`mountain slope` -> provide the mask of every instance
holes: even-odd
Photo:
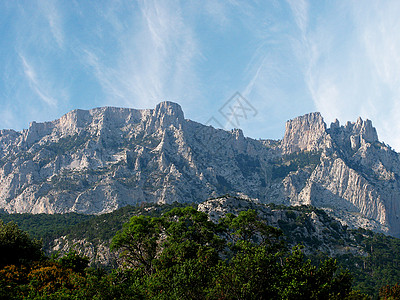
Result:
[[[400,236],[399,208],[400,192],[399,181],[400,163],[398,154],[379,141],[376,132],[369,120],[360,120],[340,126],[337,121],[327,128],[320,113],[313,113],[287,121],[285,136],[281,141],[259,140],[244,137],[241,130],[226,131],[197,123],[186,119],[179,105],[171,102],[162,102],[153,109],[139,110],[107,107],[88,110],[75,110],[52,122],[40,123],[33,122],[28,129],[21,132],[10,130],[0,130],[0,207],[4,212],[57,213],[76,212],[88,214],[106,213],[129,204],[133,205],[145,202],[170,203],[177,201],[182,203],[201,202],[209,198],[228,193],[263,203],[279,203],[287,205],[310,204],[324,209],[350,227],[362,227]]]
[[[262,143],[245,138],[240,130],[229,132],[212,128],[184,119],[180,107],[173,103],[163,102],[153,110],[143,110],[103,108],[86,111],[77,110],[69,113],[58,120],[42,124],[32,123],[29,129],[20,133],[12,131],[1,131],[0,206],[8,212],[45,212],[49,213],[62,212],[102,213],[111,211],[121,206],[143,202],[157,202],[162,203],[175,201],[186,202],[200,201],[212,196],[234,189],[256,197],[262,196],[259,192],[251,193],[252,188],[265,184],[265,170],[261,169],[260,158],[267,161],[269,156],[269,151]],[[258,171],[253,173],[252,166],[249,162],[254,164]]]

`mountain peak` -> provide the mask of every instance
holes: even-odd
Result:
[[[174,125],[175,127],[179,127],[179,123],[180,125],[184,119],[184,114],[180,105],[176,103],[168,101],[163,101],[165,102],[160,102],[156,107],[153,112],[153,115],[156,126],[167,126]]]
[[[184,118],[184,114],[182,109],[180,105],[177,103],[169,101],[163,101],[156,105],[156,106],[155,110],[156,114],[165,114],[173,116],[177,116],[179,119],[183,119]]]
[[[367,142],[373,142],[378,141],[378,137],[376,129],[372,126],[372,121],[367,119],[364,122],[360,117],[357,121],[355,128],[361,137]]]
[[[313,112],[293,119],[286,122],[286,126],[285,133],[282,143],[282,149],[284,153],[289,154],[294,152],[306,150],[307,151],[311,151],[317,149],[323,140],[326,135],[326,125],[321,114],[318,112]]]
[[[372,143],[378,141],[378,137],[376,129],[373,126],[371,120],[363,120],[360,116],[356,122],[352,122],[348,121],[344,126],[340,126],[338,119],[333,123],[327,131],[332,137],[336,143],[343,147],[351,147],[351,149],[358,149],[362,145],[366,143]]]
[[[210,127],[185,119],[181,107],[173,102],[165,101],[150,109],[139,109],[108,107],[72,111],[57,120],[43,123],[32,122],[31,126],[22,132],[0,131],[0,210],[7,212],[54,213],[76,212],[92,214],[105,213],[129,204],[134,205],[146,202],[164,203],[179,202],[200,202],[208,198],[230,193],[265,203],[273,202],[290,205],[312,204],[325,209],[350,226],[370,228],[400,236],[399,206],[400,192],[400,160],[398,154],[382,144],[371,145],[378,137],[371,121],[359,118],[355,123],[348,122],[342,127],[337,120],[328,129],[320,113],[314,112],[287,121],[285,136],[280,143],[267,143],[245,137],[240,129],[235,129],[230,132]],[[300,152],[324,150],[320,153],[302,153]]]

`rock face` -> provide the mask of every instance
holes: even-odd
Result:
[[[320,161],[315,167],[306,180],[300,180],[300,174],[293,173],[288,175],[283,181],[282,193],[288,195],[288,201],[291,205],[308,204],[324,208],[345,224],[354,227],[359,226],[378,231],[388,232],[399,237],[400,224],[398,219],[400,198],[399,189],[399,175],[400,169],[398,154],[384,144],[379,142],[377,134],[370,120],[363,121],[360,117],[355,124],[348,122],[342,127],[337,120],[329,128],[322,132],[320,124],[320,119],[316,119],[314,127],[320,130],[310,130],[315,134],[310,133],[309,118],[315,119],[315,113],[307,116],[294,119],[299,121],[288,121],[297,126],[289,126],[289,131],[302,132],[301,126],[305,127],[305,137],[296,139],[296,134],[286,133],[284,137],[291,136],[290,142],[283,140],[282,149],[287,153],[292,153],[303,149],[321,152]],[[293,176],[299,178],[298,187],[293,184]],[[293,188],[295,192],[289,193]]]
[[[181,107],[176,103],[162,102],[154,109],[137,110],[133,109],[106,107],[89,110],[75,110],[52,122],[38,123],[32,122],[29,129],[19,132],[8,130],[0,130],[0,207],[4,212],[55,213],[76,212],[90,214],[106,213],[129,204],[135,205],[144,202],[169,203],[175,201],[188,203],[199,202],[228,193],[264,203],[274,202],[289,205],[310,204],[324,209],[350,227],[363,227],[400,236],[400,162],[398,154],[379,140],[371,121],[359,119],[354,123],[347,122],[343,127],[336,120],[328,129],[320,113],[313,113],[287,121],[285,136],[281,141],[255,140],[244,137],[241,130],[224,131],[185,119]]]
[[[7,212],[54,213],[76,212],[91,214],[110,212],[122,206],[144,202],[166,203],[175,201],[184,202],[202,201],[211,196],[215,196],[228,192],[239,192],[256,197],[263,196],[257,187],[266,185],[266,164],[261,164],[260,159],[267,162],[271,155],[262,143],[244,137],[241,130],[225,131],[212,128],[185,119],[179,104],[163,101],[155,109],[139,110],[107,107],[94,109],[89,111],[75,110],[52,122],[40,123],[33,122],[28,129],[21,132],[7,131],[0,131],[0,208]]]
[[[320,113],[316,112],[317,113],[311,113],[301,117],[298,117],[292,120],[290,120],[286,123],[286,127],[285,134],[282,141],[282,146],[283,154],[289,154],[300,151],[312,151],[317,150],[323,145],[327,143],[327,139],[326,126]]]
[[[340,223],[331,218],[322,210],[310,207],[277,207],[274,205],[266,205],[249,200],[241,199],[237,197],[223,196],[218,198],[208,200],[198,205],[198,210],[207,213],[212,221],[215,222],[229,213],[237,215],[242,211],[252,209],[256,211],[258,217],[269,225],[281,229],[284,233],[286,241],[290,247],[300,244],[305,246],[305,252],[314,254],[318,253],[325,253],[331,256],[336,256],[346,254],[365,255],[365,253],[350,232],[345,229]],[[337,241],[341,240],[342,244]]]

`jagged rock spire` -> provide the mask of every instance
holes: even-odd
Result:
[[[367,143],[373,143],[378,141],[378,137],[376,129],[373,126],[371,121],[367,119],[364,121],[360,116],[356,122],[347,122],[344,126],[340,126],[339,121],[335,120],[327,131],[331,136],[336,143],[341,147],[350,148],[354,150]]]
[[[286,128],[284,137],[282,143],[282,147],[283,153],[288,154],[299,151],[304,151],[302,150],[310,151],[318,149],[325,141],[326,133],[326,125],[320,113],[318,112],[314,112],[293,119],[286,122]]]

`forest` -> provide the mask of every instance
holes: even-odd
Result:
[[[0,223],[0,282],[0,299],[6,299],[293,299],[397,299],[400,295],[398,267],[398,239],[359,230],[357,236],[371,252],[368,258],[350,257],[306,256],[301,245],[292,248],[288,247],[283,230],[266,225],[254,210],[243,211],[237,215],[228,214],[217,222],[211,222],[206,214],[196,210],[193,206],[183,207],[178,205],[161,208],[150,215],[132,215],[125,224],[113,233],[106,231],[105,236],[112,236],[111,249],[120,255],[118,267],[104,268],[89,265],[89,258],[81,256],[74,248],[62,255],[55,253],[46,256],[42,249],[42,241],[32,237],[13,221]],[[107,216],[87,217],[82,222],[91,222],[100,217],[105,218],[115,216],[111,214]],[[119,216],[129,214],[130,208],[119,210]],[[75,222],[69,221],[72,229],[81,217],[73,215]]]

